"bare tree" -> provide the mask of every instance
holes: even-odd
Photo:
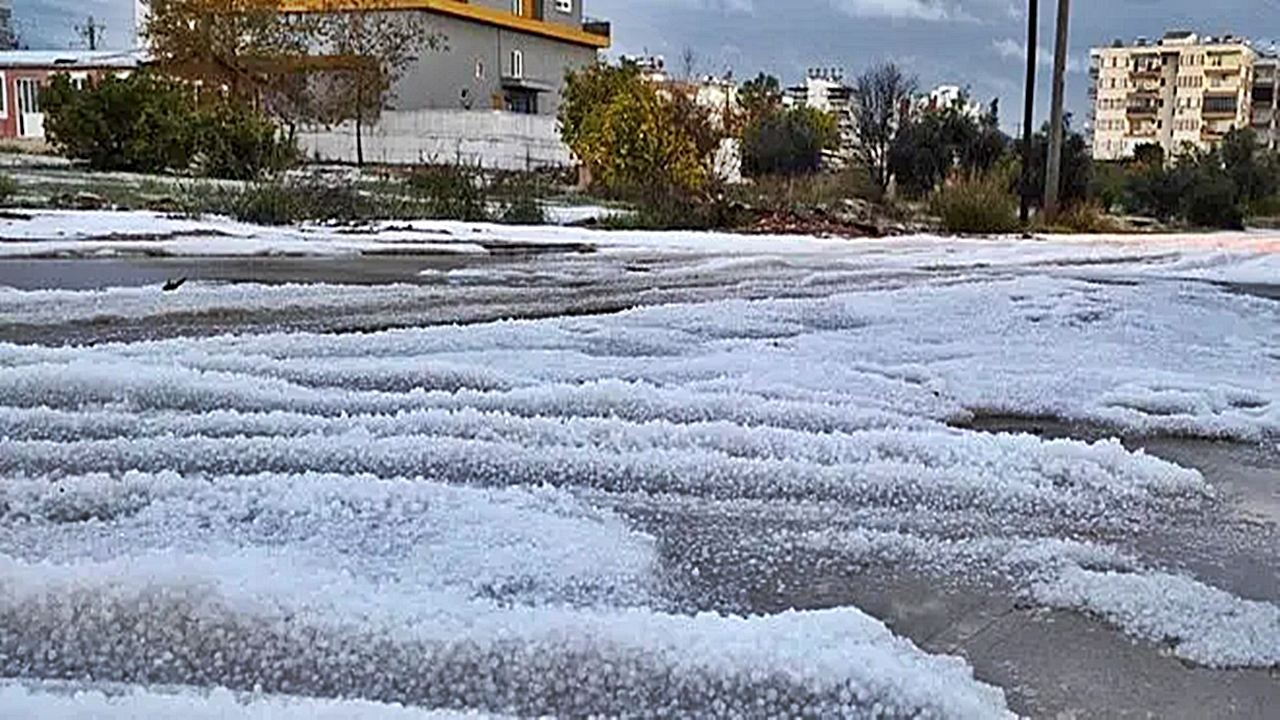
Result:
[[[330,57],[356,59],[345,71],[332,75],[326,85],[324,103],[328,109],[326,116],[331,122],[355,121],[357,164],[363,164],[363,133],[365,125],[376,121],[393,96],[394,85],[417,58],[420,51],[446,49],[444,36],[431,31],[423,13],[394,10],[388,0],[332,0],[332,8],[326,15],[321,35],[324,52]]]
[[[686,46],[682,52],[680,58],[682,74],[680,78],[689,81],[694,80],[699,66],[701,64],[699,55],[692,47]]]
[[[888,187],[890,179],[889,156],[900,128],[910,112],[911,102],[917,91],[917,79],[906,75],[894,64],[890,62],[873,66],[857,78],[854,89],[856,102],[855,115],[859,143],[858,152],[860,158],[870,172],[873,180],[882,190]]]

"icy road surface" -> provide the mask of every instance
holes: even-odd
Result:
[[[0,675],[49,683],[0,687],[0,707],[145,714],[192,704],[254,714],[343,712],[342,702],[365,703],[370,716],[397,717],[418,709],[521,715],[1005,717],[1009,699],[960,658],[926,653],[833,592],[831,583],[900,576],[1009,593],[1038,608],[1088,612],[1199,667],[1280,668],[1280,594],[1183,561],[1188,554],[1280,570],[1271,505],[1243,506],[1200,473],[1108,440],[1091,443],[964,430],[976,417],[1046,416],[1135,435],[1232,439],[1271,452],[1280,434],[1280,303],[1240,289],[1272,270],[1266,240],[1246,235],[1187,250],[1147,244],[975,242],[928,239],[845,245],[799,240],[788,257],[750,240],[731,254],[722,239],[655,235],[642,247],[602,248],[595,263],[537,262],[538,281],[502,290],[520,263],[461,268],[460,285],[227,285],[197,280],[170,295],[151,287],[0,292],[0,453]],[[425,323],[428,298],[480,285],[494,310],[542,304],[542,318],[345,333],[322,324],[358,306],[384,328]],[[622,313],[555,317],[538,288],[577,281],[600,292],[641,256],[654,293]],[[129,330],[92,338],[94,326]],[[155,695],[135,685],[180,688]]]

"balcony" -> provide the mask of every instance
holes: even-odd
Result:
[[[1201,116],[1206,119],[1220,119],[1235,118],[1238,114],[1238,110],[1235,106],[1227,107],[1214,107],[1206,103],[1201,112]]]
[[[1154,94],[1148,93],[1129,94],[1126,106],[1126,113],[1130,116],[1154,116],[1160,113],[1161,106]]]
[[[583,31],[589,34],[595,35],[607,38],[611,38],[611,22],[602,20],[590,19],[584,19],[582,26]]]

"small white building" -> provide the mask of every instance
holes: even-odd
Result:
[[[941,85],[932,90],[923,98],[921,104],[923,110],[938,110],[955,107],[959,104],[962,114],[975,120],[980,119],[984,111],[982,106],[970,99],[967,92],[959,86],[951,85]]]

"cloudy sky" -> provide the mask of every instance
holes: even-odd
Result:
[[[1012,129],[1020,117],[1027,0],[584,0],[588,14],[613,21],[615,52],[663,54],[672,62],[688,47],[698,55],[701,73],[733,70],[738,77],[753,76],[762,69],[794,83],[812,66],[839,67],[852,76],[872,62],[891,59],[917,76],[924,87],[945,84],[968,86],[977,100],[1001,99],[1003,125]],[[1157,36],[1170,27],[1186,27],[1213,34],[1231,33],[1252,37],[1265,44],[1280,36],[1280,0],[1072,0],[1071,73],[1068,78],[1068,108],[1082,118],[1087,114],[1084,64],[1089,46],[1141,35]],[[13,0],[16,29],[31,47],[64,48],[76,45],[76,27],[91,13],[106,25],[106,42],[119,47],[130,41],[132,0]],[[1048,76],[1056,0],[1042,0],[1040,113],[1048,106]]]

